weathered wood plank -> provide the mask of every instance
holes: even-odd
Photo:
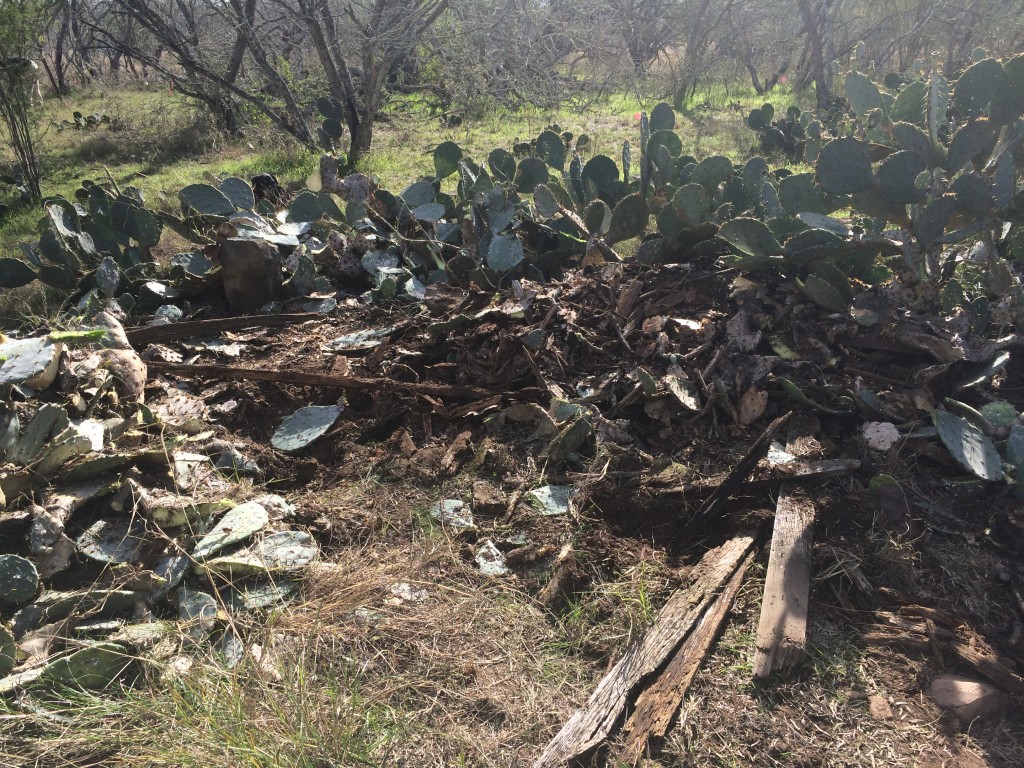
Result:
[[[747,570],[755,555],[750,552],[719,595],[681,646],[660,676],[638,696],[632,713],[623,729],[627,739],[618,752],[616,762],[632,765],[637,762],[651,738],[664,738],[689,688],[720,630],[741,586]]]
[[[762,678],[801,659],[804,654],[810,585],[810,555],[815,511],[813,502],[807,492],[786,481],[780,486],[766,578],[758,627],[753,673],[756,678]],[[813,435],[817,425],[801,419],[794,424],[787,447],[792,452],[798,451]]]
[[[587,702],[563,726],[533,765],[537,768],[562,765],[601,743],[610,733],[623,714],[636,687],[650,674],[660,668],[692,631],[715,600],[724,583],[729,581],[752,551],[755,537],[751,534],[743,534],[706,553],[692,574],[690,586],[673,594],[646,633],[631,647],[598,685]]]

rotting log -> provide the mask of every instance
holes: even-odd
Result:
[[[643,637],[633,644],[598,685],[585,705],[571,716],[533,764],[534,768],[545,768],[562,765],[594,748],[607,738],[630,704],[638,687],[653,673],[662,668],[668,658],[694,633],[701,634],[706,623],[708,631],[715,622],[709,614],[714,614],[724,585],[730,584],[739,570],[743,569],[753,551],[755,539],[754,534],[740,534],[706,553],[693,572],[689,587],[676,591],[669,599]],[[702,641],[694,640],[694,648],[699,647]],[[635,723],[638,733],[641,724]]]
[[[741,586],[747,570],[755,556],[751,551],[691,634],[680,647],[659,677],[637,697],[633,711],[623,728],[626,738],[616,758],[617,763],[636,764],[651,738],[663,739],[681,706],[682,702],[721,628]]]
[[[765,678],[774,671],[797,663],[804,655],[810,586],[810,558],[815,508],[807,492],[785,481],[780,487],[758,627],[753,672],[755,678]],[[794,422],[787,445],[787,452],[799,452],[801,444],[813,436],[817,426],[812,420],[802,419]]]

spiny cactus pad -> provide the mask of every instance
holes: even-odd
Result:
[[[39,578],[35,565],[27,559],[16,554],[0,555],[0,604],[15,605],[21,605],[34,597],[39,587]]]
[[[0,357],[3,361],[0,367],[0,385],[23,385],[32,389],[45,389],[52,384],[56,376],[63,345],[46,338],[32,338],[28,339],[9,339],[0,344]]]
[[[271,443],[274,448],[287,452],[297,451],[307,446],[326,433],[343,411],[343,406],[339,405],[329,406],[309,406],[301,408],[285,419],[272,436]]]
[[[7,675],[14,667],[17,649],[14,637],[10,630],[5,626],[0,623],[0,677]]]
[[[104,642],[88,646],[48,664],[44,669],[42,678],[64,685],[93,689],[103,689],[110,685],[134,662],[126,646],[114,643]]]
[[[752,256],[764,257],[778,255],[783,252],[782,247],[770,229],[762,222],[756,219],[748,218],[737,218],[727,222],[719,229],[718,236],[724,239],[742,253]]]
[[[868,145],[862,141],[849,137],[842,137],[829,142],[822,148],[816,163],[816,177],[821,187],[829,194],[842,195],[853,193],[871,187],[874,182]]]
[[[205,559],[228,546],[244,541],[265,527],[269,522],[269,514],[263,506],[255,502],[247,502],[233,508],[224,515],[211,531],[200,540],[191,554],[197,561]]]
[[[933,414],[933,421],[943,443],[957,461],[965,468],[980,478],[989,481],[1002,480],[1002,460],[996,447],[980,429],[963,418],[942,410],[936,410]]]

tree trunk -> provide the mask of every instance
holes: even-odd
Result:
[[[818,1],[812,9],[811,0],[797,0],[805,32],[809,39],[811,51],[810,64],[810,74],[815,83],[816,100],[817,106],[821,107],[827,104],[831,96],[828,83],[823,45],[824,39],[824,11]]]

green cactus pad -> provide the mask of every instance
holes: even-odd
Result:
[[[229,216],[237,210],[226,195],[218,189],[208,184],[192,184],[182,189],[178,194],[183,210],[186,214],[194,214],[216,216]]]
[[[514,156],[506,150],[499,148],[489,153],[487,162],[492,175],[497,182],[511,182],[515,178],[517,166]]]
[[[13,668],[16,660],[17,648],[14,636],[8,628],[0,623],[0,678],[8,675]]]
[[[797,284],[805,295],[818,305],[832,312],[843,313],[847,312],[849,308],[849,302],[845,300],[841,294],[830,282],[815,274],[810,274],[805,281],[796,280]]]
[[[591,234],[606,234],[610,226],[612,214],[611,210],[607,204],[602,200],[597,199],[588,203],[584,211],[583,218],[587,231]]]
[[[881,95],[874,83],[867,77],[859,72],[851,71],[846,74],[844,82],[848,100],[853,111],[862,118],[870,111],[881,107]]]
[[[329,193],[321,192],[316,193],[308,191],[303,191],[294,199],[289,207],[287,219],[290,222],[314,222],[326,217],[340,222],[346,220],[345,216]]]
[[[727,178],[733,173],[732,161],[728,158],[720,155],[706,158],[698,164],[691,175],[690,181],[700,184],[713,193],[720,185]]]
[[[836,196],[827,194],[817,182],[814,173],[809,173],[792,174],[782,179],[779,186],[779,199],[784,209],[791,215],[797,215],[801,213],[808,212],[827,215],[848,205],[848,198],[844,196]]]
[[[26,558],[16,555],[0,555],[0,605],[20,605],[32,599],[39,590],[39,576],[34,564]]]
[[[648,142],[648,152],[652,153],[655,147],[660,146],[664,148],[672,158],[677,158],[682,154],[683,146],[680,138],[674,131],[668,130],[660,130],[653,133]]]
[[[1005,153],[998,158],[995,165],[992,188],[993,206],[996,211],[1002,211],[1008,208],[1012,203],[1016,188],[1016,170],[1014,158],[1011,153]]]
[[[984,434],[980,429],[963,418],[942,410],[935,410],[933,414],[933,422],[943,443],[957,461],[965,468],[980,478],[989,481],[997,481],[1003,478],[1002,460],[996,447]]]
[[[1019,469],[1024,466],[1024,425],[1014,424],[1011,428],[1006,444],[1005,456],[1007,461],[1013,464]]]
[[[545,184],[540,184],[534,190],[534,201],[538,214],[546,219],[552,217],[560,211],[561,206],[550,188]]]
[[[596,155],[585,164],[581,172],[581,177],[584,182],[591,181],[601,195],[611,191],[620,177],[619,168],[612,159],[604,155]]]
[[[548,165],[560,171],[564,170],[567,157],[567,150],[563,138],[549,129],[539,134],[536,144],[536,150],[538,157]]]
[[[848,278],[838,266],[830,261],[821,260],[811,264],[810,269],[810,273],[827,281],[840,295],[847,304],[851,303],[854,299],[854,295]]]
[[[605,241],[610,245],[628,239],[640,236],[644,231],[647,225],[649,214],[647,203],[644,197],[639,194],[633,194],[625,197],[618,203],[613,211],[609,228]]]
[[[719,229],[718,236],[724,239],[740,252],[751,256],[764,257],[782,254],[783,250],[775,236],[764,223],[756,219],[741,217],[728,221]]]
[[[913,81],[901,90],[889,110],[889,119],[893,122],[907,122],[918,125],[924,125],[926,117],[926,102],[928,94],[928,85],[921,81]]]
[[[924,192],[915,187],[916,177],[928,167],[926,157],[910,150],[902,150],[887,157],[879,166],[877,172],[878,187],[882,198],[890,205],[905,205],[920,202],[925,198]]]
[[[675,113],[671,106],[665,103],[660,103],[655,106],[650,115],[649,120],[649,128],[652,133],[663,130],[672,131],[675,127]]]
[[[309,406],[299,409],[285,419],[272,436],[271,445],[278,450],[289,452],[301,450],[322,436],[335,422],[343,410],[341,405]]]
[[[992,99],[989,114],[990,120],[999,125],[1007,125],[1011,123],[1024,113],[1024,54],[1020,54],[1003,63],[1003,76]]]
[[[761,191],[760,206],[763,210],[766,218],[773,219],[784,216],[785,212],[782,205],[776,188],[770,183],[765,183],[762,187]]]
[[[742,179],[745,191],[752,200],[759,200],[762,187],[766,182],[769,169],[766,161],[761,157],[753,157],[745,164],[742,175]]]
[[[892,127],[892,135],[901,149],[917,152],[924,158],[930,158],[932,154],[932,145],[928,135],[918,127],[910,123],[904,122],[897,122]]]
[[[517,237],[509,236],[495,235],[491,240],[486,253],[485,262],[488,268],[496,272],[502,273],[514,269],[524,260],[525,255],[522,243]]]
[[[937,70],[933,70],[929,83],[928,98],[928,120],[929,136],[933,144],[937,145],[939,141],[939,133],[946,119],[949,99],[949,83]]]
[[[159,244],[162,232],[163,224],[154,214],[132,201],[118,199],[111,204],[110,215],[112,223],[140,244],[146,247],[154,247]]]
[[[972,215],[983,216],[990,212],[993,206],[993,200],[992,189],[986,179],[978,173],[965,173],[958,177],[951,186],[950,190],[956,197],[956,204],[959,210]]]
[[[824,146],[819,154],[816,164],[816,178],[821,187],[828,193],[834,195],[843,195],[857,192],[870,187],[875,183],[871,165],[870,151],[867,144],[854,138],[844,137],[831,141]]]
[[[532,193],[537,185],[548,182],[549,176],[547,166],[544,161],[533,157],[528,157],[521,162],[516,170],[514,181],[515,186],[521,193],[528,194]]]
[[[1003,77],[1003,67],[997,59],[987,58],[973,64],[961,74],[954,87],[952,103],[963,119],[975,118],[983,115],[986,109],[999,90]]]
[[[344,119],[344,108],[340,101],[332,97],[325,96],[317,99],[315,106],[322,116],[329,119],[340,120]]]
[[[194,560],[201,561],[231,545],[246,540],[269,524],[269,514],[263,506],[255,502],[247,502],[231,509],[221,518],[211,531],[198,542],[192,554]]]
[[[746,124],[752,129],[756,131],[765,129],[769,124],[769,120],[766,116],[765,112],[760,108],[754,108],[748,113],[748,117],[746,119]]]
[[[251,211],[255,206],[255,199],[253,191],[249,183],[242,179],[237,177],[229,177],[220,182],[220,189],[233,205],[237,208],[244,211]]]
[[[23,287],[37,279],[37,273],[25,262],[15,258],[7,257],[0,259],[0,288],[11,289]]]
[[[676,192],[672,201],[672,207],[678,211],[685,223],[690,226],[696,226],[710,219],[711,209],[711,200],[705,188],[699,184],[691,183],[682,186]]]
[[[976,158],[982,158],[988,155],[993,149],[996,142],[996,130],[992,122],[984,117],[968,122],[958,130],[951,140],[947,155],[946,168],[950,174],[956,174]]]
[[[102,689],[109,686],[134,662],[125,646],[114,643],[104,642],[88,646],[48,664],[44,669],[41,679],[64,685],[92,689]]]
[[[68,428],[70,422],[63,408],[52,404],[43,404],[36,412],[27,424],[15,450],[8,456],[8,460],[15,463],[27,465],[38,457],[43,448],[50,440],[51,435],[61,433]]]
[[[464,153],[459,145],[451,141],[445,141],[437,146],[433,153],[433,159],[435,171],[435,177],[440,179],[446,178],[456,172],[459,167],[459,162],[463,159]]]
[[[0,344],[0,357],[3,361],[0,367],[0,387],[7,385],[23,385],[32,389],[45,389],[51,385],[56,377],[63,345],[46,338],[30,338],[28,339],[8,339]]]
[[[935,199],[919,212],[914,221],[913,232],[920,246],[925,248],[931,246],[943,235],[946,225],[957,209],[954,195],[944,195],[943,197]]]

